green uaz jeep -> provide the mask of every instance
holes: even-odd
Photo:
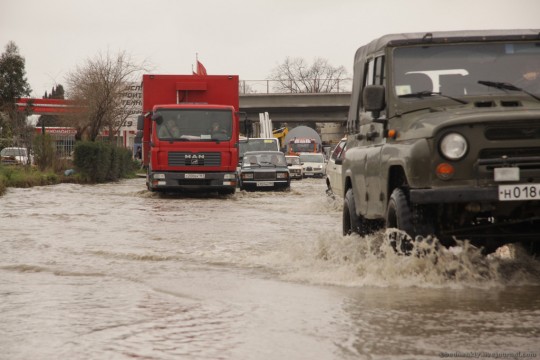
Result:
[[[452,245],[455,239],[469,240],[489,252],[506,243],[519,242],[536,252],[540,243],[540,30],[502,30],[498,31],[466,31],[400,34],[383,36],[358,49],[355,56],[353,89],[347,126],[347,150],[343,163],[342,177],[344,193],[343,232],[365,235],[385,227],[399,230],[395,234],[406,232],[413,240],[419,236],[435,235],[444,246]]]

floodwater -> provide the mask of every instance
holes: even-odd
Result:
[[[485,257],[466,243],[451,249],[432,249],[426,257],[398,256],[386,245],[384,233],[367,238],[341,236],[341,200],[326,197],[324,179],[306,179],[294,182],[290,192],[238,192],[232,196],[161,196],[147,192],[142,178],[111,184],[84,186],[72,184],[9,190],[0,200],[0,359],[306,359],[540,358],[540,261],[527,256],[517,247],[503,247],[493,256]]]

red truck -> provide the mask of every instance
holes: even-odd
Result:
[[[300,155],[298,154],[302,152],[315,153],[320,153],[321,151],[320,147],[316,139],[308,138],[294,138],[289,141],[287,148],[287,155],[291,155],[295,156]]]
[[[143,163],[147,170],[147,188],[151,191],[216,191],[222,194],[234,194],[237,185],[236,172],[238,161],[239,125],[239,79],[237,75],[143,75],[142,91],[143,95],[143,114],[138,117],[137,129],[142,131]]]

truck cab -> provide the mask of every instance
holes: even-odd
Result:
[[[143,163],[147,169],[147,186],[150,191],[216,191],[222,194],[234,194],[237,185],[236,170],[238,162],[239,124],[238,103],[238,76],[160,75],[143,75],[143,108],[144,114],[139,117],[138,129],[143,131]]]

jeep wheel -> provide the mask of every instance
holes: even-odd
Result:
[[[342,223],[343,225],[343,235],[349,235],[353,233],[359,234],[360,236],[364,236],[373,233],[381,227],[379,222],[365,219],[364,217],[356,215],[356,209],[353,192],[352,188],[347,190],[344,200]]]
[[[386,213],[386,229],[398,229],[396,230],[391,230],[389,235],[390,243],[396,252],[409,255],[413,247],[414,230],[412,212],[407,198],[402,189],[396,188],[391,194]]]

